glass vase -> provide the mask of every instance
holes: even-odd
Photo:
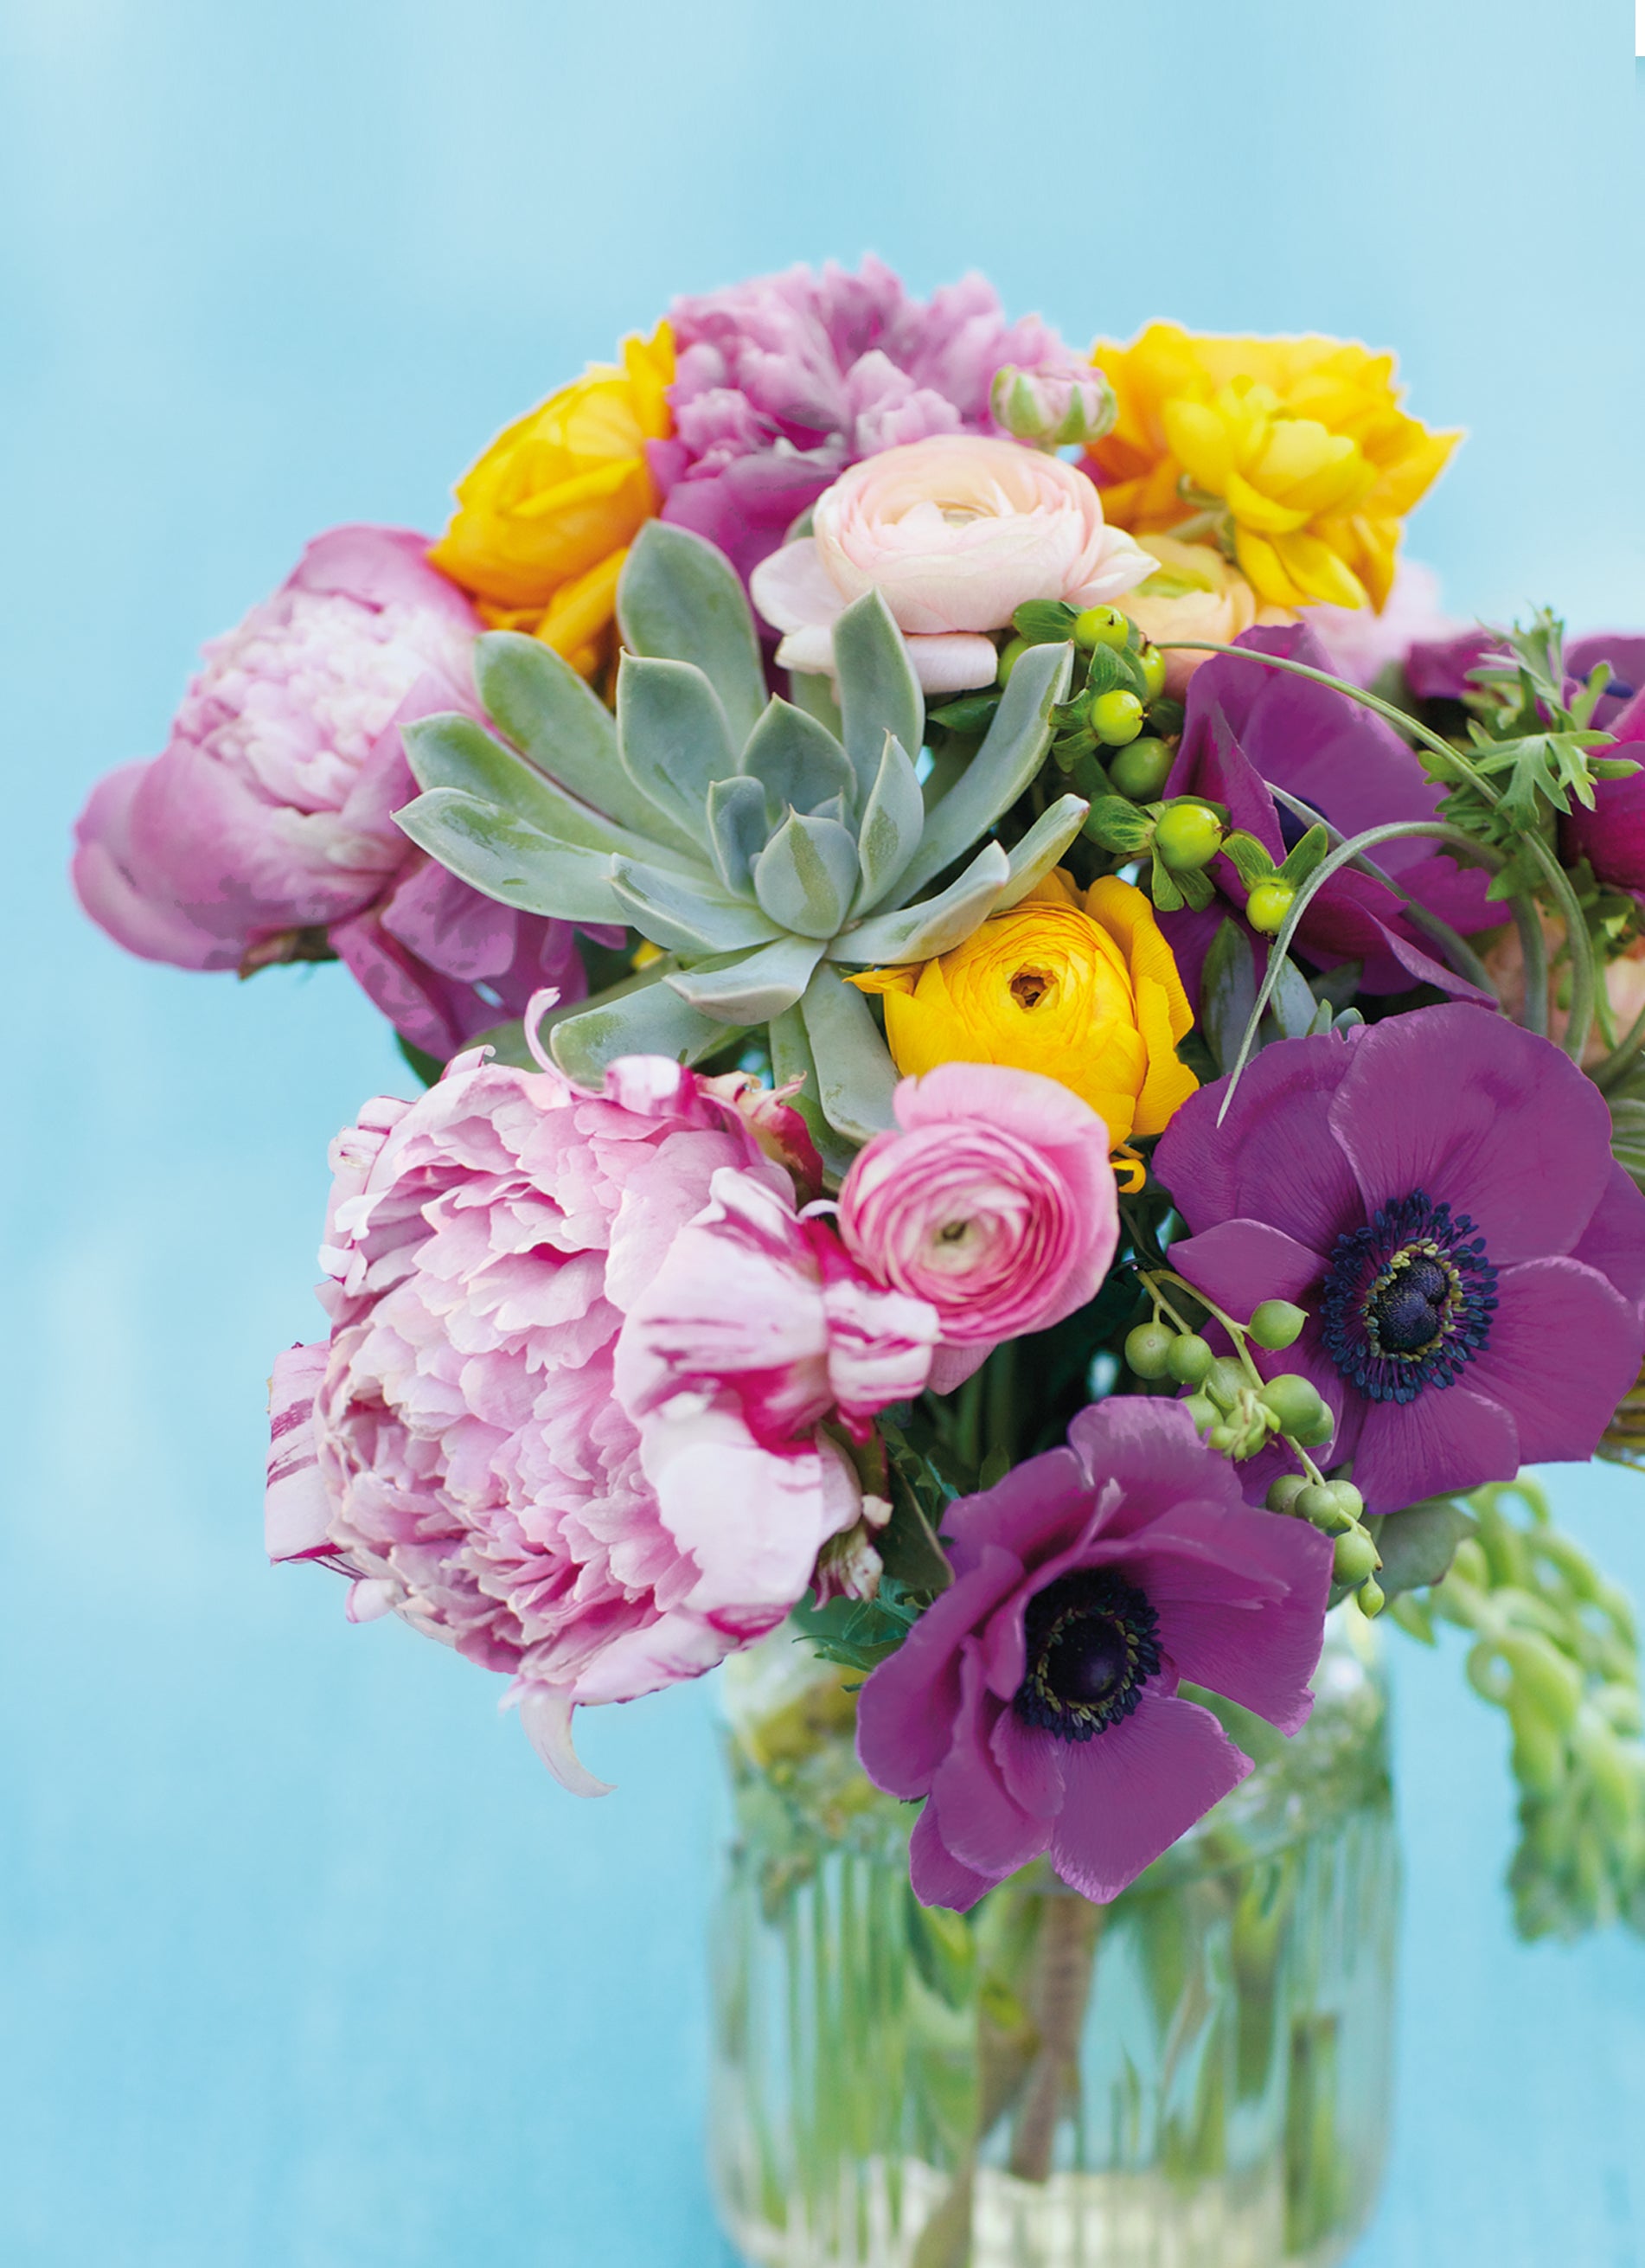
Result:
[[[711,2164],[723,2222],[745,2260],[762,2268],[1320,2268],[1341,2258],[1370,2215],[1387,2146],[1399,1867],[1387,1763],[1387,1698],[1365,1622],[1350,1609],[1333,1617],[1309,1725],[1291,1742],[1223,1702],[1216,1713],[1256,1764],[1246,1781],[1115,1902],[1099,1908],[1064,1888],[1042,1863],[1001,1886],[966,1917],[920,1908],[907,1884],[907,1845],[914,1812],[875,1791],[854,1762],[852,1680],[780,1632],[731,1664],[726,1695],[736,1830],[716,1924]]]

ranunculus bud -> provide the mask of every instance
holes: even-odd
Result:
[[[1114,423],[1117,409],[1113,390],[1100,371],[1086,364],[1027,371],[1009,363],[996,371],[990,387],[989,409],[995,423],[1016,438],[1046,449],[1094,441],[1106,433]]]

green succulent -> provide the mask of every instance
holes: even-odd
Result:
[[[1039,771],[1070,677],[1071,646],[1034,646],[1017,664],[986,737],[965,770],[928,807],[914,763],[924,737],[924,701],[900,634],[878,593],[848,608],[834,630],[838,710],[819,678],[805,681],[811,709],[768,697],[753,616],[737,575],[718,549],[689,532],[652,520],[635,541],[618,588],[622,644],[615,718],[565,661],[538,640],[507,631],[481,637],[474,659],[479,695],[496,733],[462,715],[434,716],[405,728],[406,752],[422,793],[396,816],[405,833],[452,871],[493,899],[535,914],[636,929],[665,958],[551,1025],[547,1045],[566,1075],[595,1085],[611,1059],[636,1051],[698,1062],[740,1030],[768,1024],[776,1076],[802,1078],[828,1130],[855,1144],[887,1123],[895,1073],[868,1002],[840,976],[841,968],[917,963],[954,948],[990,913],[1016,902],[1054,865],[1082,827],[1088,802],[1066,794],[1008,851],[988,834]],[[972,852],[946,886],[919,897]]]

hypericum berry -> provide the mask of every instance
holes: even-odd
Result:
[[[1291,1509],[1295,1515],[1304,1519],[1327,1535],[1339,1535],[1352,1524],[1338,1505],[1328,1484],[1309,1483],[1293,1498]]]
[[[1073,626],[1073,636],[1076,645],[1087,652],[1102,644],[1120,650],[1128,644],[1129,622],[1122,611],[1111,606],[1102,605],[1085,609],[1077,615]]]
[[[1098,695],[1091,702],[1087,714],[1089,728],[1101,744],[1119,747],[1134,741],[1141,733],[1143,720],[1143,704],[1135,695],[1128,690],[1114,689]]]
[[[1127,1363],[1136,1375],[1146,1380],[1158,1380],[1165,1377],[1175,1334],[1157,1322],[1137,1325],[1127,1336],[1124,1345]]]
[[[1250,1336],[1264,1350],[1273,1351],[1283,1351],[1294,1344],[1307,1321],[1306,1312],[1287,1300],[1274,1299],[1261,1302],[1252,1313],[1247,1329]]]
[[[1380,1557],[1375,1542],[1367,1530],[1357,1525],[1347,1529],[1337,1538],[1333,1553],[1333,1578],[1339,1583],[1356,1586],[1370,1578],[1380,1563]]]
[[[1171,1376],[1180,1383],[1197,1388],[1204,1382],[1215,1359],[1213,1348],[1203,1337],[1190,1333],[1175,1338],[1168,1356],[1168,1366]]]
[[[1338,1479],[1326,1484],[1345,1517],[1357,1522],[1364,1512],[1364,1500],[1362,1493],[1353,1483],[1345,1479]]]
[[[1322,1399],[1317,1418],[1311,1425],[1292,1429],[1289,1437],[1300,1447],[1310,1449],[1318,1447],[1330,1440],[1335,1429],[1335,1421],[1330,1408]]]
[[[1146,698],[1151,702],[1164,690],[1166,673],[1165,657],[1157,647],[1147,643],[1135,658],[1143,677]]]
[[[1215,1403],[1203,1393],[1195,1393],[1186,1397],[1180,1405],[1188,1415],[1196,1431],[1204,1435],[1220,1423],[1220,1414]]]
[[[1310,1380],[1299,1373],[1285,1373],[1266,1382],[1259,1399],[1274,1415],[1281,1431],[1295,1437],[1313,1427],[1325,1406],[1317,1389]]]
[[[1000,652],[997,668],[997,681],[1002,686],[1007,683],[1017,662],[1029,649],[1028,641],[1019,637],[1013,637]]]
[[[1286,1474],[1279,1476],[1270,1484],[1266,1499],[1267,1508],[1275,1513],[1289,1515],[1295,1513],[1297,1500],[1304,1491],[1311,1484],[1304,1475]]]
[[[1155,836],[1155,849],[1168,866],[1188,871],[1204,866],[1221,847],[1223,831],[1215,814],[1205,806],[1187,799],[1169,805],[1157,821]]]
[[[1201,1382],[1203,1390],[1223,1410],[1232,1410],[1249,1381],[1243,1366],[1234,1357],[1215,1357]]]
[[[1278,935],[1289,914],[1296,895],[1295,885],[1277,876],[1265,878],[1255,884],[1249,893],[1245,909],[1246,917],[1252,928],[1264,935]]]
[[[1110,782],[1116,792],[1134,801],[1143,804],[1155,799],[1164,789],[1174,760],[1174,752],[1164,741],[1150,735],[1135,739],[1119,751],[1109,765]]]
[[[1386,1602],[1384,1592],[1373,1576],[1366,1580],[1353,1594],[1361,1611],[1369,1618],[1373,1618],[1382,1611]]]

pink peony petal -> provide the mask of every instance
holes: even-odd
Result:
[[[534,1749],[555,1778],[570,1793],[587,1798],[599,1797],[614,1791],[588,1771],[576,1754],[572,1735],[573,1701],[565,1688],[531,1683],[518,1699],[521,1722]]]

